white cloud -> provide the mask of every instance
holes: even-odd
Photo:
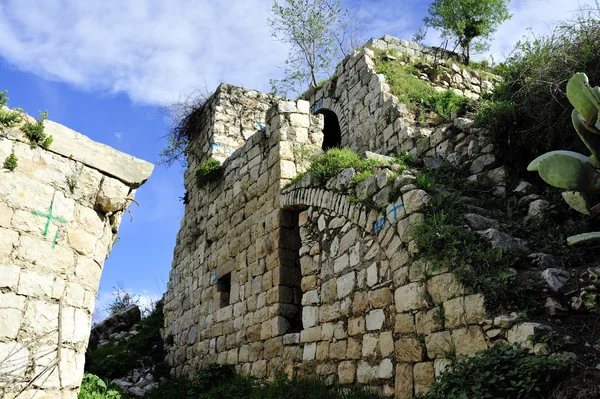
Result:
[[[204,86],[205,80],[212,89],[222,80],[262,90],[268,89],[268,77],[278,73],[277,64],[282,64],[287,52],[287,47],[271,39],[266,21],[269,1],[262,0],[236,1],[225,4],[214,0],[195,1],[191,0],[109,0],[102,2],[70,0],[48,0],[40,7],[24,7],[22,0],[8,0],[0,3],[0,52],[5,59],[20,68],[48,78],[68,83],[84,89],[126,93],[133,101],[154,104],[164,104],[176,99],[187,89]]]
[[[115,132],[114,135],[118,142],[119,140],[119,143],[122,139],[123,135],[121,132]]]
[[[213,90],[221,81],[266,91],[270,89],[269,78],[280,77],[289,48],[272,38],[267,23],[268,11],[272,0],[248,0],[223,3],[216,0],[107,0],[102,2],[73,0],[46,0],[38,7],[24,7],[22,0],[3,0],[0,4],[0,55],[19,68],[46,78],[68,83],[80,89],[112,93],[125,93],[135,102],[150,104],[165,104],[196,88],[207,86]],[[491,52],[497,62],[531,26],[533,32],[548,32],[552,22],[570,17],[569,12],[579,7],[575,0],[513,0],[510,7],[515,16],[498,29]],[[372,0],[365,2],[347,0],[365,20],[361,37],[381,37],[385,32],[408,40],[419,26],[427,7],[422,0]],[[440,45],[434,33],[427,38],[430,45]]]

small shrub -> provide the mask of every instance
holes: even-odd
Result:
[[[551,391],[566,370],[566,364],[561,356],[553,355],[547,357],[532,355],[525,349],[517,346],[510,346],[506,344],[497,344],[488,349],[480,352],[474,356],[459,358],[452,368],[442,373],[439,380],[431,385],[430,390],[427,394],[419,396],[420,399],[486,399],[491,398],[514,399],[542,398]]]
[[[23,110],[20,108],[10,110],[3,108],[8,106],[7,90],[3,90],[5,91],[0,92],[0,131],[6,128],[10,128],[15,126],[22,121]]]
[[[47,112],[40,111],[40,117],[34,122],[26,121],[24,125],[21,128],[25,135],[29,140],[32,147],[35,148],[39,145],[45,149],[49,148],[53,141],[53,136],[47,136],[44,132],[44,122],[48,116]]]
[[[11,153],[5,160],[3,166],[4,169],[9,169],[7,170],[13,171],[17,168],[18,164],[18,159],[14,153]]]
[[[92,374],[86,373],[83,378],[81,387],[80,392],[78,395],[78,399],[121,399],[121,395],[117,390],[113,390],[108,388],[106,383],[99,377]]]
[[[209,158],[197,169],[195,173],[196,183],[199,188],[201,188],[211,183],[218,181],[222,175],[221,163],[217,159]]]
[[[501,250],[495,250],[487,246],[476,233],[466,227],[463,216],[464,212],[460,191],[450,195],[440,194],[433,196],[426,209],[424,222],[414,226],[413,236],[419,248],[419,258],[425,261],[432,261],[437,267],[446,266],[467,289],[484,295],[490,307],[495,308],[503,308],[513,305],[520,297],[516,295],[511,283],[514,276],[508,269],[514,262],[513,257],[503,254]]]

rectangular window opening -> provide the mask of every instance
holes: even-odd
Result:
[[[231,273],[229,273],[221,277],[216,281],[217,294],[219,297],[219,308],[227,307],[230,303],[231,283]]]

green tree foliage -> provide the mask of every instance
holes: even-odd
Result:
[[[477,52],[486,50],[489,46],[489,38],[497,29],[500,24],[512,17],[508,9],[509,0],[434,0],[429,8],[429,16],[424,18],[425,26],[440,30],[443,38],[451,40],[455,43],[456,47],[460,46],[466,63],[469,64],[472,48]]]
[[[357,17],[349,10],[341,8],[339,0],[283,0],[279,2],[275,0],[271,8],[271,14],[268,23],[272,31],[272,35],[282,42],[291,44],[292,46],[284,71],[285,77],[281,80],[272,80],[273,91],[282,93],[297,92],[305,88],[306,83],[316,87],[319,78],[327,75],[331,70],[335,55],[339,53],[346,54],[349,46],[356,45]]]
[[[567,97],[567,83],[574,74],[585,71],[591,82],[600,82],[600,8],[596,6],[579,12],[576,18],[559,23],[551,34],[544,36],[531,36],[519,42],[508,58],[496,70],[504,79],[491,96],[485,96],[484,108],[478,111],[478,126],[488,129],[495,134],[497,143],[503,152],[503,157],[511,174],[525,176],[527,164],[540,155],[553,150],[566,150],[584,153],[587,149],[575,132],[571,120],[572,106]]]

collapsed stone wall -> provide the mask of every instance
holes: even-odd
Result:
[[[331,110],[336,114],[342,134],[340,145],[361,152],[370,151],[388,155],[409,151],[417,157],[421,157],[422,149],[428,147],[427,140],[434,130],[430,127],[417,124],[409,111],[391,92],[384,75],[376,73],[373,51],[366,47],[348,56],[338,65],[335,75],[321,87],[308,90],[302,97],[310,102],[312,114]],[[476,99],[481,92],[492,91],[495,80],[458,66],[443,58],[442,73],[437,77],[425,64],[422,78],[440,89],[452,88],[460,94]],[[400,52],[410,51],[409,56],[422,56],[428,61],[432,56],[427,48],[386,35],[383,39],[370,42],[372,47],[385,50],[394,49]]]
[[[278,102],[266,115],[266,127],[248,138],[244,146],[236,150],[222,165],[222,179],[201,188],[196,186],[191,165],[185,176],[185,186],[188,193],[188,202],[178,239],[164,307],[165,321],[164,337],[173,337],[174,345],[170,347],[167,357],[176,375],[192,376],[198,368],[214,362],[237,364],[246,372],[261,377],[271,374],[282,359],[281,336],[296,325],[300,317],[300,272],[296,264],[300,238],[293,234],[294,220],[280,208],[279,197],[282,186],[295,176],[302,163],[297,147],[319,149],[322,142],[322,119],[309,115],[308,101]]]
[[[93,311],[102,269],[116,236],[122,215],[133,199],[137,188],[147,180],[153,169],[152,165],[103,145],[54,122],[45,121],[45,133],[53,136],[54,141],[48,150],[32,147],[19,127],[0,132],[0,164],[13,152],[19,160],[15,171],[0,169],[0,395],[4,398],[75,398],[83,376],[84,362]]]
[[[197,120],[198,125],[193,128],[194,134],[190,139],[189,154],[190,170],[195,170],[199,163],[203,162],[208,155],[222,161],[232,155],[234,151],[243,146],[246,142],[257,130],[261,130],[265,123],[266,111],[272,107],[278,97],[259,92],[255,90],[247,90],[222,83],[206,101]]]

